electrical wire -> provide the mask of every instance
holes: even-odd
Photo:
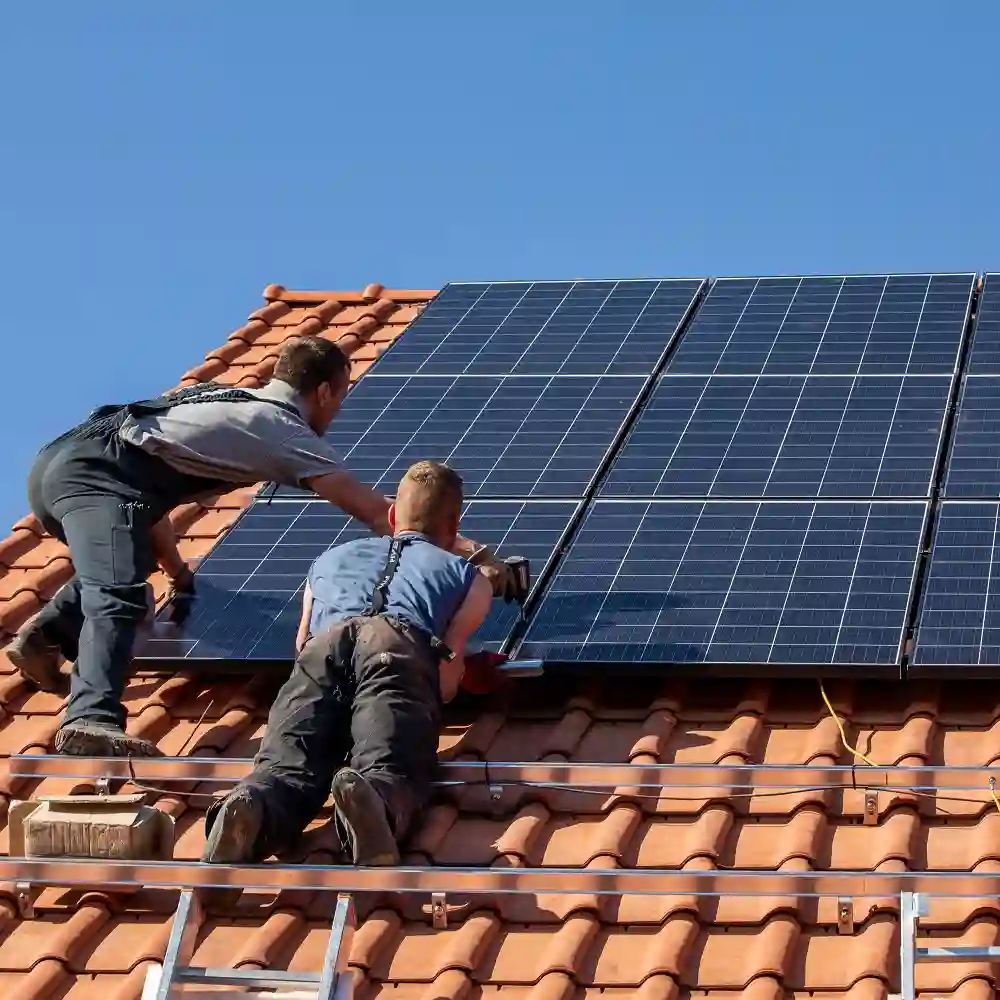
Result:
[[[852,746],[847,740],[844,727],[831,702],[826,693],[822,679],[818,679],[819,687],[822,698],[830,715],[833,719],[839,732],[841,742],[843,746],[855,759],[860,760],[873,767],[878,766],[867,756],[856,747]]]

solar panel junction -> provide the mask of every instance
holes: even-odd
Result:
[[[448,284],[370,370],[368,377],[387,374],[500,375],[649,375],[665,351],[705,282],[701,279],[670,279],[664,280],[598,281],[468,284]]]
[[[181,625],[172,625],[163,615],[139,653],[138,660],[290,661],[294,655],[294,643],[300,616],[304,583],[311,563],[328,547],[370,534],[369,529],[324,501],[255,501],[199,568],[190,615]],[[462,531],[495,549],[501,556],[518,555],[529,557],[535,578],[548,562],[577,505],[571,502],[472,501],[464,505]],[[476,641],[482,648],[499,649],[519,620],[518,606],[496,601],[487,620],[476,633]]]
[[[789,665],[824,667],[865,665],[896,673],[927,503],[919,502],[596,501],[589,511],[538,606],[517,655],[543,658],[552,664],[571,663],[744,666]]]

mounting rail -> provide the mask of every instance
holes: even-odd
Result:
[[[725,764],[674,764],[444,761],[439,768],[438,787],[486,785],[492,788],[508,785],[557,786],[566,790],[594,788],[647,790],[661,792],[687,788],[759,791],[788,789],[789,794],[806,789],[862,790],[877,787],[880,791],[904,793],[908,791],[981,793],[988,798],[990,777],[1000,782],[1000,766],[892,766]],[[11,778],[55,777],[76,780],[131,779],[152,784],[181,780],[232,784],[251,772],[251,758],[166,757],[134,759],[25,754],[8,757]]]
[[[884,897],[905,892],[923,892],[954,897],[1000,896],[1000,873],[940,870],[895,872],[855,870],[777,871],[750,869],[650,869],[498,868],[431,866],[370,867],[270,864],[246,866],[213,865],[187,861],[121,861],[66,858],[0,857],[0,881],[31,885],[68,887],[196,889],[225,888],[271,892],[289,889],[348,892],[491,894],[712,896],[716,895],[822,897]]]

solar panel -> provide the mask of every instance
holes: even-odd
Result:
[[[874,374],[952,373],[956,366],[975,275],[937,275],[723,279],[717,280],[688,328],[668,366],[669,373],[713,374]]]
[[[364,482],[391,494],[409,465],[424,458],[448,463],[463,475],[466,496],[509,498],[582,497],[646,380],[635,376],[573,377],[364,377],[351,392],[328,435],[349,469]],[[278,496],[304,496],[303,491],[285,487],[278,491]]]
[[[940,505],[935,529],[930,562],[918,613],[912,662],[914,666],[988,666],[994,676],[1000,658],[1000,503],[952,502]]]
[[[927,504],[922,502],[597,501],[592,505],[533,617],[518,655],[544,658],[551,663],[733,664],[862,665],[886,668],[898,666],[906,612]]]
[[[1000,376],[971,376],[966,378],[959,400],[943,495],[949,498],[990,498],[1000,496]]]
[[[294,642],[301,610],[301,594],[311,562],[331,545],[368,535],[368,529],[324,501],[277,501],[273,503],[255,502],[211,553],[196,573],[197,595],[188,618],[179,626],[170,625],[163,613],[137,659],[232,660],[291,660],[294,655]],[[494,548],[501,556],[518,555],[529,557],[536,579],[547,562],[577,505],[571,502],[472,501],[465,505],[461,529],[465,535]],[[519,618],[518,606],[495,600],[490,615],[474,639],[485,648],[498,649]]]
[[[578,374],[598,375],[613,374],[649,375],[671,340],[703,283],[702,279],[599,281],[471,284],[449,284],[373,367],[371,375],[394,374],[520,374],[539,375]]]
[[[823,497],[927,497],[951,384],[951,376],[769,376],[666,377],[660,380],[611,467],[599,496]]]
[[[972,375],[1000,375],[1000,274],[993,273],[985,275],[983,289],[979,298],[975,331],[966,370]]]

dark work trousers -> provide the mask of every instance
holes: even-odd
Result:
[[[59,646],[65,658],[75,661],[68,704],[62,723],[87,719],[123,727],[126,719],[121,700],[137,631],[148,610],[146,581],[156,564],[150,529],[194,487],[194,479],[174,472],[160,460],[121,442],[116,436],[112,439],[65,440],[41,452],[29,474],[28,492],[32,511],[48,532],[68,545],[76,574],[41,611],[35,621],[45,638]]]
[[[336,772],[347,765],[360,772],[383,799],[397,843],[405,836],[415,815],[426,804],[437,767],[437,749],[442,709],[438,658],[426,636],[385,616],[355,618],[331,628],[307,642],[273,705],[252,774],[240,784],[259,794],[264,806],[264,825],[254,851],[258,860],[290,847],[323,807]],[[220,804],[215,802],[205,821],[209,831]]]

